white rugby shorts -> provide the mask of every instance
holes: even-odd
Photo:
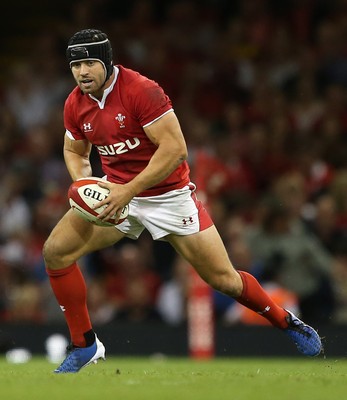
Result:
[[[126,220],[115,227],[131,239],[138,239],[144,229],[148,230],[154,240],[159,240],[170,234],[183,235],[188,235],[196,233],[205,229],[214,224],[207,211],[194,192],[196,188],[194,184],[191,183],[181,189],[173,190],[161,195],[146,197],[134,197],[129,204],[129,214]]]

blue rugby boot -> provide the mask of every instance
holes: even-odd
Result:
[[[302,354],[313,357],[318,355],[323,352],[323,348],[320,336],[318,334],[311,326],[307,325],[292,313],[290,311],[286,310],[288,313],[287,320],[289,325],[284,331],[294,342],[297,348]]]
[[[98,359],[102,359],[105,360],[105,349],[104,345],[100,341],[95,334],[95,342],[91,346],[84,348],[75,347],[71,345],[67,348],[68,354],[66,358],[58,368],[54,370],[54,373],[76,373],[82,368],[92,363],[96,364]]]

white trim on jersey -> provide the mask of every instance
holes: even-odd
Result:
[[[100,109],[104,109],[106,99],[109,94],[113,89],[116,83],[118,76],[119,72],[119,68],[115,66],[114,67],[115,76],[112,83],[108,88],[104,90],[102,99],[100,100],[99,100],[92,95],[90,93],[89,96],[90,98],[97,102]]]
[[[76,140],[73,136],[71,132],[70,131],[66,129],[65,133],[67,137],[71,140]]]
[[[150,122],[144,125],[143,124],[143,128],[147,127],[154,123],[154,122],[158,120],[168,113],[171,112],[175,111],[171,108],[172,109],[168,110],[161,115]]]

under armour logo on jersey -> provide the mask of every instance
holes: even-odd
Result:
[[[84,123],[83,126],[83,131],[85,132],[89,132],[93,130],[91,124],[92,123]]]
[[[60,304],[60,308],[62,312],[65,312],[66,311],[65,306],[61,305]]]
[[[119,127],[121,128],[125,128],[124,119],[125,121],[126,117],[120,113],[118,113],[118,114],[115,118],[119,123]]]
[[[189,222],[191,225],[194,221],[192,217],[188,217],[190,218],[184,218],[182,219],[183,225],[187,225]]]

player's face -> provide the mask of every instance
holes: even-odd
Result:
[[[71,70],[75,80],[78,86],[79,86],[83,93],[95,95],[93,96],[97,97],[102,96],[103,92],[103,85],[105,81],[105,70],[101,62],[94,60],[86,60],[72,63]]]

